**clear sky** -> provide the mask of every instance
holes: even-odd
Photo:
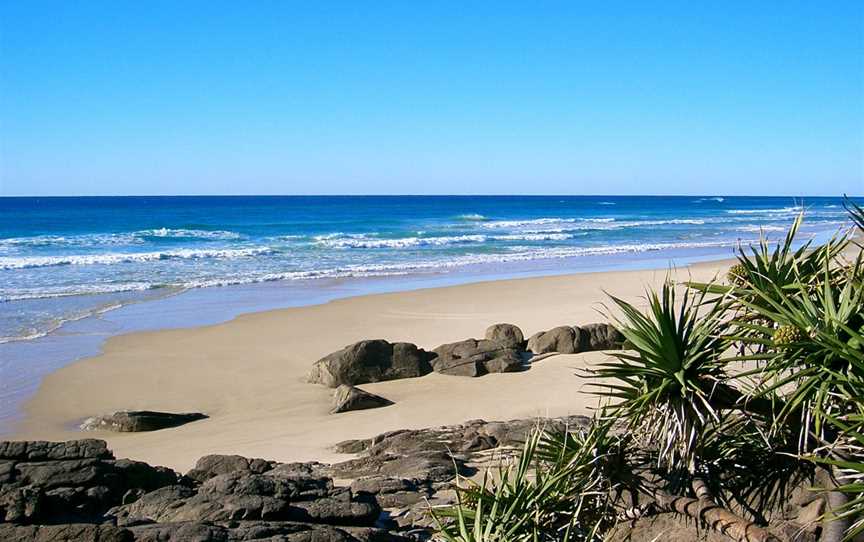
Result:
[[[193,194],[703,194],[830,195],[864,193],[864,1],[593,2],[235,1],[4,1],[0,3],[0,195]]]

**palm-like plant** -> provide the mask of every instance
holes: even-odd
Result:
[[[688,286],[694,289],[715,294],[727,294],[734,291],[736,295],[728,299],[728,310],[740,312],[750,320],[767,321],[752,311],[753,304],[769,308],[771,300],[776,301],[797,295],[800,286],[815,285],[821,277],[824,262],[833,260],[849,243],[846,235],[836,235],[824,245],[813,247],[811,241],[800,243],[797,238],[804,217],[803,212],[795,218],[784,238],[773,244],[763,235],[757,245],[739,245],[736,250],[736,264],[732,266],[727,274],[727,284],[689,282]],[[743,327],[739,331],[755,336],[765,338],[765,331]]]
[[[787,427],[791,417],[799,419],[800,445],[821,445],[826,439],[824,420],[825,416],[846,414],[843,410],[852,401],[864,396],[864,266],[860,255],[851,266],[838,270],[831,267],[832,261],[824,260],[821,279],[816,286],[799,282],[787,287],[771,285],[748,291],[745,297],[738,298],[745,308],[778,326],[771,340],[742,336],[735,339],[756,342],[768,348],[763,356],[765,366],[739,374],[736,378],[758,377],[761,382],[755,396],[779,393],[784,398],[776,420],[778,427]],[[741,323],[758,331],[760,327],[751,323]],[[773,331],[766,327],[760,330],[766,335]]]
[[[438,526],[440,537],[449,542],[495,542],[557,540],[601,541],[601,536],[615,520],[615,514],[608,497],[610,493],[606,478],[601,473],[607,447],[608,427],[597,425],[573,434],[562,441],[537,429],[528,436],[515,464],[500,467],[495,473],[486,472],[480,484],[464,479],[457,487],[457,506],[430,510]]]
[[[864,209],[862,207],[846,196],[844,196],[844,206],[847,211],[852,222],[856,225],[858,229],[864,232]]]
[[[648,311],[645,315],[627,301],[611,296],[623,316],[615,319],[618,329],[624,336],[630,350],[612,353],[617,361],[598,364],[592,371],[594,377],[605,379],[604,383],[593,383],[599,395],[609,397],[614,401],[607,411],[610,416],[627,421],[630,430],[643,439],[643,444],[657,449],[659,463],[673,469],[684,468],[693,473],[701,435],[707,426],[719,420],[718,411],[712,403],[712,397],[726,378],[721,355],[727,346],[722,337],[725,324],[721,304],[715,303],[700,311],[706,295],[685,291],[679,302],[675,287],[667,280],[660,293],[648,292]]]

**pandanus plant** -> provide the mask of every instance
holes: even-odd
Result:
[[[825,466],[833,483],[813,490],[825,492],[827,507],[821,532],[822,542],[850,541],[864,532],[864,260],[859,253],[847,259],[856,239],[841,233],[820,247],[796,241],[802,219],[797,217],[785,238],[774,246],[764,239],[754,248],[741,248],[725,283],[675,285],[667,279],[658,292],[648,291],[646,310],[610,295],[615,310],[614,323],[626,339],[625,350],[611,352],[611,358],[589,369],[594,391],[606,401],[590,431],[530,436],[517,463],[479,484],[464,484],[457,492],[460,504],[436,515],[441,523],[440,538],[453,542],[528,540],[600,540],[613,525],[615,514],[631,519],[648,513],[675,512],[688,516],[738,541],[763,542],[779,540],[767,528],[767,511],[787,499],[789,490],[812,478],[814,466]],[[864,209],[847,199],[851,221],[864,233]]]

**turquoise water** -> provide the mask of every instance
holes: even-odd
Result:
[[[753,242],[761,234],[778,237],[802,208],[806,211],[805,237],[829,235],[844,223],[845,215],[840,198],[696,197],[461,197],[344,197],[182,197],[0,198],[0,431],[44,374],[79,357],[95,354],[106,337],[130,331],[211,323],[228,319],[242,312],[318,302],[351,295],[496,278],[636,267],[662,267],[669,263],[729,256],[737,242]]]

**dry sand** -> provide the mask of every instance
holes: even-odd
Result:
[[[391,399],[396,404],[385,408],[330,415],[332,390],[304,382],[311,364],[322,356],[360,339],[373,338],[413,342],[426,349],[470,337],[482,337],[486,326],[500,322],[517,323],[527,335],[559,325],[576,325],[605,320],[597,311],[606,299],[603,290],[636,302],[646,286],[662,283],[666,270],[582,274],[490,282],[345,299],[321,305],[248,314],[222,324],[196,328],[129,334],[108,340],[101,355],[77,362],[48,376],[25,408],[25,418],[13,439],[65,440],[86,437],[105,438],[118,457],[128,457],[187,471],[198,457],[211,453],[231,453],[284,461],[343,460],[329,449],[340,440],[369,437],[388,430],[452,424],[478,418],[494,420],[587,413],[597,400],[583,391],[584,380],[574,374],[575,369],[606,357],[603,353],[553,356],[538,362],[525,372],[489,375],[475,379],[434,374],[419,378],[363,385],[366,390]],[[85,417],[123,409],[206,412],[211,418],[176,428],[147,433],[125,434],[95,432],[82,435],[76,426]],[[729,262],[711,262],[676,270],[677,279],[708,280]]]

